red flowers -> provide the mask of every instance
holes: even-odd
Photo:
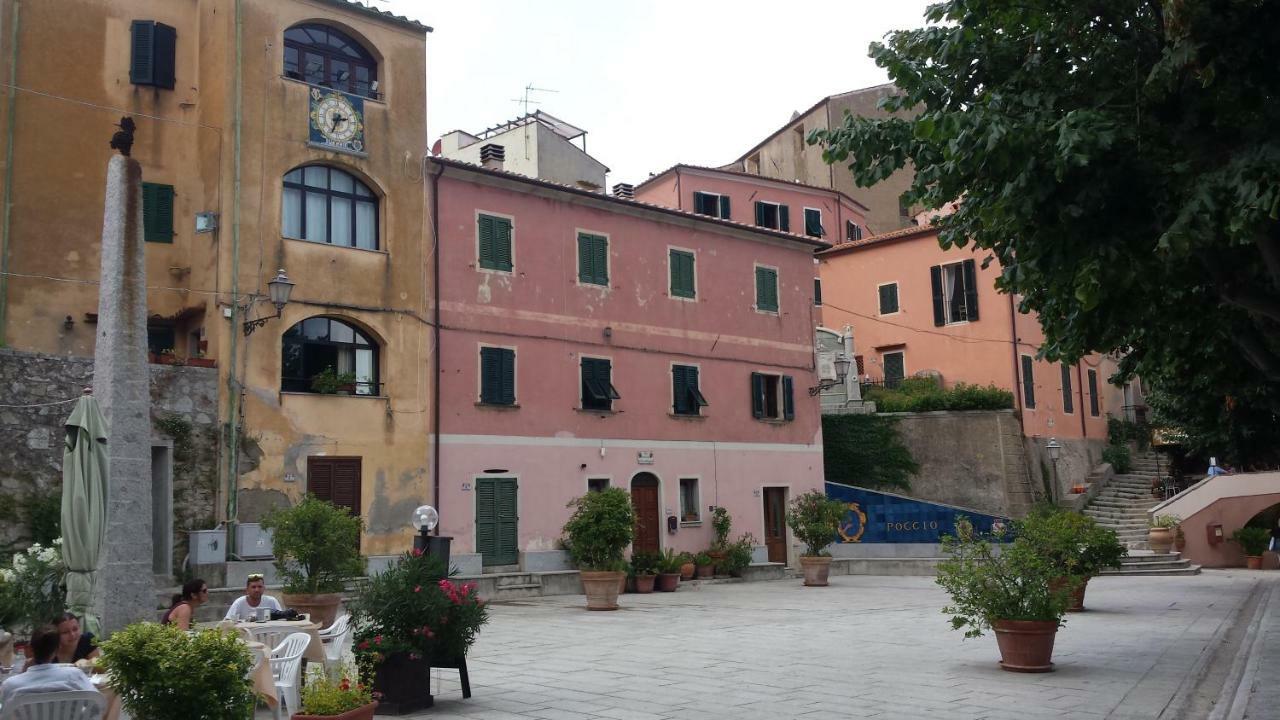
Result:
[[[369,642],[366,640],[361,642],[356,646],[361,650],[367,650],[370,646]]]
[[[378,635],[374,637],[374,643],[380,645],[382,642],[382,635]]]
[[[411,551],[411,555],[416,558],[417,557],[421,557],[425,552],[419,548],[415,548]]]
[[[420,593],[421,591],[421,586],[415,586],[414,591],[416,593]]]

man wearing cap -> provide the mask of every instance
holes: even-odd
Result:
[[[279,611],[283,609],[279,602],[273,597],[264,594],[265,586],[263,575],[259,573],[255,573],[247,575],[246,586],[246,594],[235,600],[230,607],[225,617],[228,620],[245,620],[252,619],[259,608],[266,608],[270,610]]]

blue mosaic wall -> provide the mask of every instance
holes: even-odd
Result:
[[[990,533],[993,523],[1008,522],[1005,518],[891,494],[828,482],[825,486],[826,496],[846,503],[849,509],[840,527],[837,543],[938,543],[943,535],[954,534],[955,518],[960,515],[966,516],[980,533]]]

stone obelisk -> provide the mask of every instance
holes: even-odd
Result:
[[[94,604],[104,632],[112,632],[134,622],[155,618],[157,602],[152,563],[152,493],[150,399],[146,325],[147,307],[140,163],[129,157],[134,126],[130,118],[124,118],[110,145],[122,153],[112,156],[108,164],[101,252],[101,273],[93,387],[108,423],[107,528]]]

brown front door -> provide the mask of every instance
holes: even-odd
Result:
[[[307,459],[307,492],[322,500],[328,501],[336,506],[346,508],[354,517],[359,517],[361,512],[361,471],[362,459],[358,457],[342,457],[314,456]]]
[[[765,526],[765,541],[769,562],[787,563],[786,527],[785,520],[786,488],[776,487],[766,487],[763,494]]]
[[[635,534],[633,542],[633,552],[656,553],[660,552],[660,541],[661,519],[659,509],[658,479],[650,473],[641,473],[631,480],[631,498],[635,515]]]

